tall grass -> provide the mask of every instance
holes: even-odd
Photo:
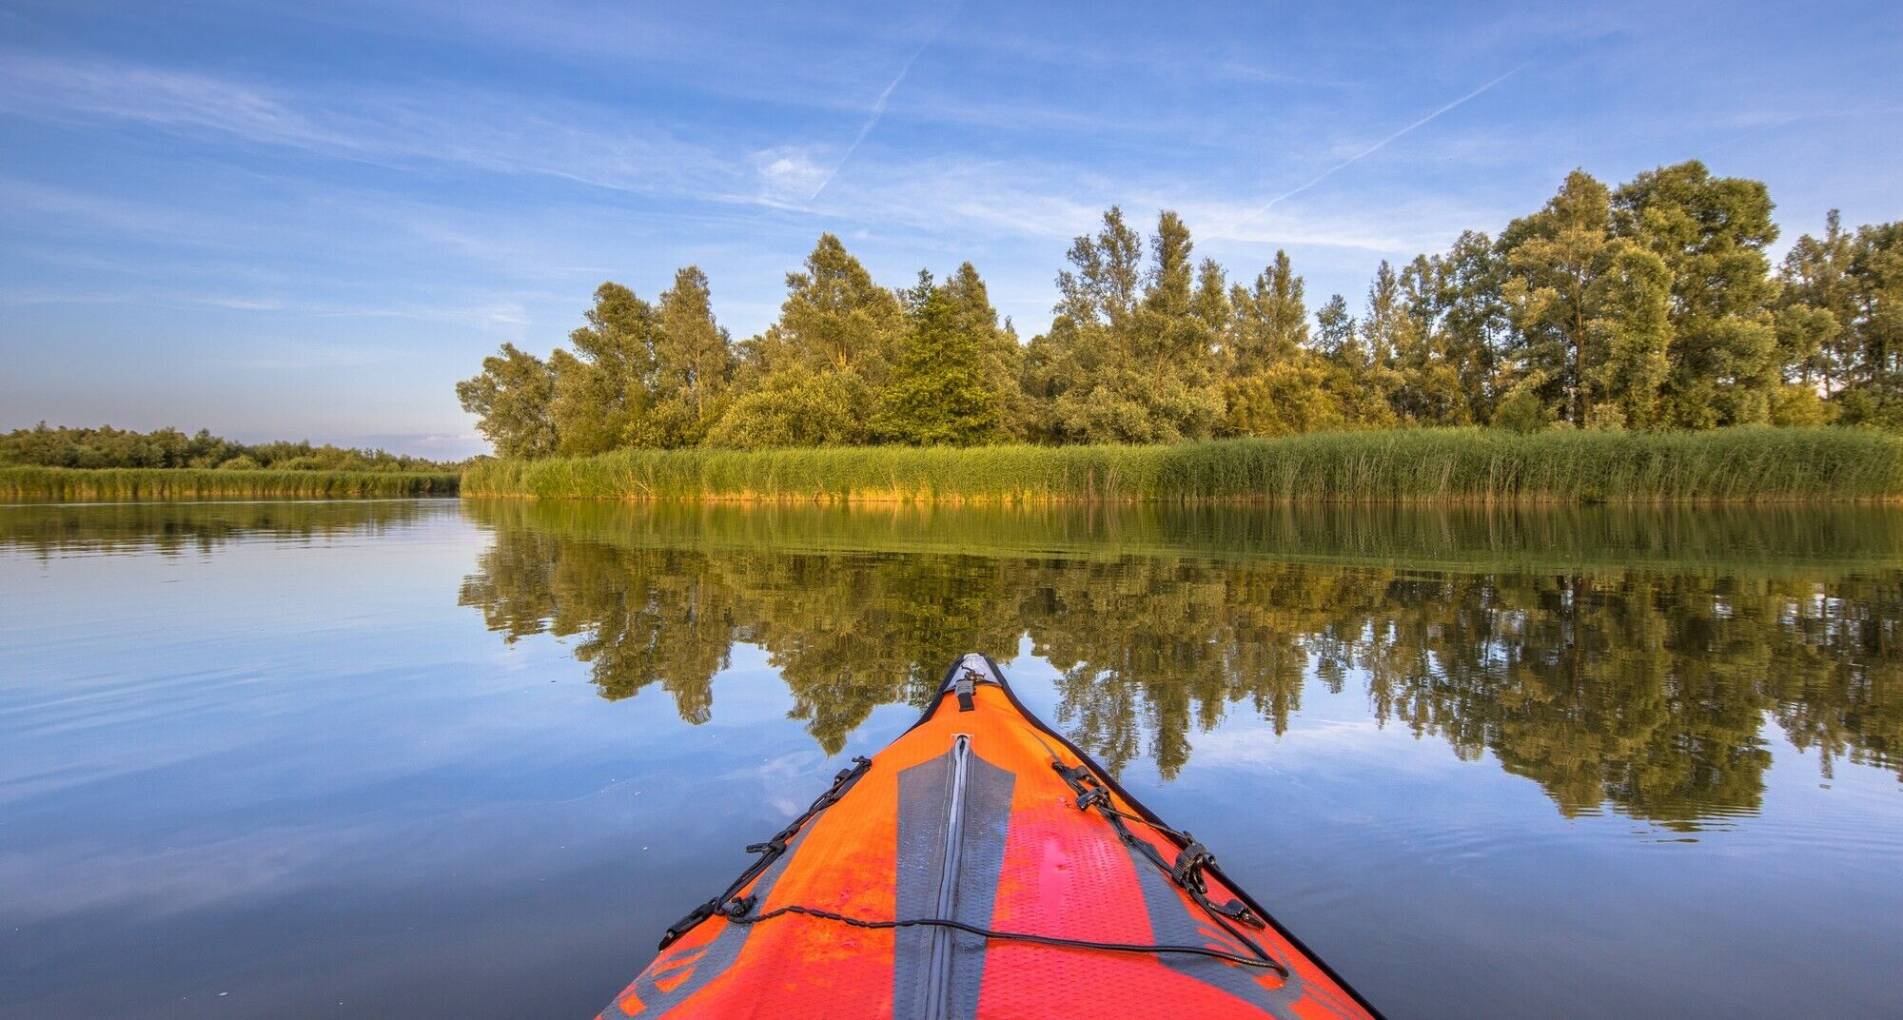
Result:
[[[1026,503],[1188,501],[1451,502],[1740,502],[1885,500],[1903,497],[1903,439],[1877,432],[1831,428],[1786,429],[1757,427],[1682,433],[1547,432],[1531,434],[1479,429],[1416,429],[1144,446],[921,448],[890,447],[769,450],[626,450],[585,458],[481,462],[464,473],[464,495],[709,501]]]
[[[456,494],[460,478],[452,473],[132,468],[83,469],[17,466],[0,468],[0,501],[107,501],[221,499],[323,499],[368,498]]]

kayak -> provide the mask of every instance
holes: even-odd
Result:
[[[808,809],[769,840],[746,848],[759,856],[727,889],[668,928],[657,956],[598,1016],[618,1018],[1044,1018],[1218,1017],[1373,1018],[1380,1014],[1221,871],[1207,847],[1145,809],[1083,752],[1024,708],[991,658],[971,653],[953,663],[931,704],[912,727],[871,758],[857,758]]]

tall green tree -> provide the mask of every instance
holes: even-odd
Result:
[[[1847,415],[1851,420],[1884,424],[1891,427],[1903,426],[1903,221],[1860,227],[1850,268],[1854,311],[1847,328],[1852,332],[1854,348],[1861,367],[1858,373],[1863,382]]]
[[[713,313],[708,279],[698,266],[678,270],[673,287],[661,295],[654,347],[654,402],[641,436],[645,444],[667,448],[697,445],[726,410],[736,360],[727,331],[719,326]]]
[[[1636,241],[1614,234],[1612,192],[1591,176],[1575,170],[1541,212],[1514,221],[1500,238],[1505,274],[1500,293],[1515,332],[1502,390],[1515,398],[1516,425],[1527,422],[1525,401],[1538,400],[1540,417],[1555,415],[1577,427],[1589,424],[1648,426],[1669,422],[1672,412],[1659,405],[1675,333],[1665,310],[1675,280],[1666,261]]]
[[[1671,367],[1668,354],[1673,332],[1669,319],[1671,277],[1663,261],[1651,253],[1627,245],[1611,251],[1607,264],[1594,281],[1587,299],[1595,315],[1588,323],[1590,349],[1597,355],[1584,382],[1594,401],[1581,425],[1654,427],[1662,423],[1660,394]]]
[[[606,282],[596,289],[593,306],[585,313],[586,323],[569,334],[570,350],[556,350],[548,361],[554,376],[554,395],[551,412],[556,428],[558,453],[585,456],[640,442],[652,396],[650,387],[655,365],[654,353],[659,319],[653,307],[620,283]]]
[[[987,317],[961,304],[951,285],[937,285],[927,271],[921,271],[917,285],[905,294],[908,326],[899,346],[890,383],[883,393],[875,428],[884,438],[913,445],[968,445],[1003,440],[1010,432],[1007,386],[1015,381],[1013,374],[1001,373],[994,348],[997,332],[995,312]],[[960,271],[966,278],[964,300],[983,296],[983,286],[968,263]]]
[[[501,456],[531,458],[551,455],[557,448],[557,436],[551,409],[554,398],[554,376],[547,363],[505,342],[496,354],[484,359],[480,374],[457,383],[456,391],[463,410],[478,416],[477,427]]]
[[[1397,398],[1402,379],[1395,367],[1396,353],[1416,343],[1413,334],[1419,327],[1408,309],[1398,276],[1386,260],[1382,260],[1370,285],[1364,312],[1358,321],[1360,348],[1366,352],[1365,360],[1355,367],[1352,384],[1359,392],[1357,398],[1362,407],[1359,417],[1367,423],[1384,425],[1406,421]]]
[[[1349,312],[1346,298],[1335,293],[1316,314],[1316,349],[1327,361],[1326,385],[1340,403],[1344,424],[1359,428],[1380,428],[1395,425],[1395,418],[1384,382],[1385,365],[1375,359],[1361,322]]]
[[[1852,272],[1858,246],[1856,235],[1842,227],[1839,210],[1832,209],[1827,216],[1823,236],[1801,235],[1786,255],[1780,273],[1779,341],[1784,359],[1802,383],[1820,382],[1825,397],[1856,381],[1854,374],[1861,364],[1853,327],[1859,315],[1857,288]]]
[[[708,434],[713,445],[750,447],[860,444],[872,440],[869,413],[888,378],[896,347],[904,331],[904,310],[894,292],[877,284],[859,261],[849,253],[835,235],[823,233],[801,271],[786,275],[788,292],[778,320],[761,335],[745,344],[737,374],[749,391],[736,398]]]
[[[1278,249],[1272,261],[1247,288],[1239,284],[1232,288],[1228,302],[1234,313],[1224,346],[1228,370],[1233,376],[1247,378],[1274,364],[1292,359],[1309,346],[1308,315],[1304,300],[1304,280],[1294,273],[1288,253]]]
[[[1768,421],[1772,396],[1782,377],[1771,305],[1778,292],[1766,251],[1779,234],[1771,219],[1773,205],[1762,181],[1713,176],[1701,162],[1689,161],[1641,173],[1614,193],[1612,232],[1662,259],[1671,276],[1671,366],[1661,395],[1667,424],[1695,428]]]
[[[1438,378],[1432,388],[1457,390],[1459,406],[1445,396],[1424,402],[1436,406],[1433,415],[1447,425],[1488,421],[1497,396],[1494,385],[1511,323],[1500,291],[1504,266],[1495,246],[1485,234],[1465,230],[1448,251],[1410,264],[1411,309],[1430,340],[1430,363],[1451,372],[1451,379]]]
[[[1440,258],[1420,255],[1402,269],[1399,281],[1404,327],[1396,335],[1393,356],[1395,387],[1392,398],[1397,414],[1408,421],[1432,425],[1471,425],[1469,396],[1463,389],[1461,367],[1456,361],[1453,337],[1443,321],[1442,307],[1449,285],[1443,278],[1447,268]]]
[[[1019,381],[1022,377],[1024,349],[1009,319],[1001,320],[989,297],[988,288],[974,265],[967,260],[943,284],[952,307],[956,327],[967,337],[979,353],[980,375],[988,389],[999,394],[1006,417],[1005,431],[993,438],[1020,438],[1026,430],[1030,414]]]
[[[869,273],[834,234],[822,234],[801,270],[786,275],[787,294],[778,319],[766,332],[758,345],[769,370],[797,361],[814,370],[850,376],[874,388],[881,384],[902,330],[903,310],[894,292],[876,283]]]
[[[1330,365],[1322,355],[1311,349],[1302,278],[1294,273],[1287,252],[1278,250],[1272,261],[1247,288],[1239,284],[1230,290],[1229,305],[1234,309],[1229,328],[1223,334],[1223,360],[1226,368],[1224,429],[1230,434],[1268,436],[1341,428],[1348,420],[1338,393],[1330,385]]]
[[[1210,436],[1221,414],[1222,400],[1215,368],[1219,326],[1209,320],[1227,317],[1215,297],[1221,290],[1220,276],[1205,276],[1199,295],[1190,232],[1174,212],[1161,213],[1146,269],[1141,238],[1126,222],[1119,207],[1109,209],[1097,234],[1076,237],[1068,255],[1072,267],[1057,276],[1060,298],[1050,333],[1034,340],[1026,362],[1035,371],[1025,379],[1030,398],[1045,401],[1046,412],[1036,433],[1052,442],[1163,442]]]

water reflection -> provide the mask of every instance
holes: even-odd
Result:
[[[977,511],[670,508],[466,502],[464,512],[494,535],[459,596],[509,642],[539,632],[572,637],[602,696],[620,700],[654,686],[669,693],[682,719],[704,723],[715,710],[711,689],[735,642],[761,646],[788,685],[809,734],[831,754],[877,705],[926,698],[951,651],[976,648],[1006,658],[1025,637],[1060,672],[1058,724],[1113,770],[1147,758],[1167,778],[1189,761],[1195,736],[1234,711],[1249,711],[1281,733],[1311,677],[1335,691],[1359,684],[1375,717],[1537,782],[1565,815],[1611,808],[1674,827],[1759,807],[1770,757],[1761,733],[1768,719],[1828,769],[1840,758],[1903,772],[1903,675],[1896,637],[1903,606],[1903,517],[1880,510],[1434,511],[1375,509]]]
[[[43,558],[57,555],[159,553],[167,556],[195,552],[205,556],[231,543],[251,539],[286,543],[384,534],[394,527],[416,523],[454,500],[340,500],[177,503],[157,502],[74,503],[0,507],[0,549],[19,548]]]

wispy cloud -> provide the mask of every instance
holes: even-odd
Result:
[[[678,139],[663,125],[645,122],[638,131],[611,126],[622,122],[613,109],[543,98],[536,100],[486,90],[444,87],[432,90],[314,91],[269,87],[219,76],[118,61],[49,58],[0,50],[0,112],[62,122],[103,119],[132,122],[177,134],[222,136],[248,144],[287,147],[328,157],[400,169],[446,164],[495,173],[538,175],[614,191],[693,193],[732,189],[738,181],[729,164],[707,147]]]
[[[1527,64],[1516,66],[1460,97],[1439,107],[1409,124],[1326,169],[1305,182],[1272,198],[1251,213],[1246,219],[1254,219],[1265,214],[1278,204],[1315,187],[1341,171],[1378,152],[1392,143],[1482,95],[1524,69]]]
[[[960,5],[953,3],[946,15],[903,64],[898,73],[879,94],[868,117],[837,163],[823,176],[807,200],[816,201],[847,163],[883,116],[891,97],[918,59],[937,39],[944,29],[957,15]]]
[[[251,339],[241,352],[225,359],[225,364],[234,368],[268,372],[301,371],[363,367],[387,363],[393,360],[395,352],[386,347],[332,342],[320,343],[292,340],[267,340]]]

